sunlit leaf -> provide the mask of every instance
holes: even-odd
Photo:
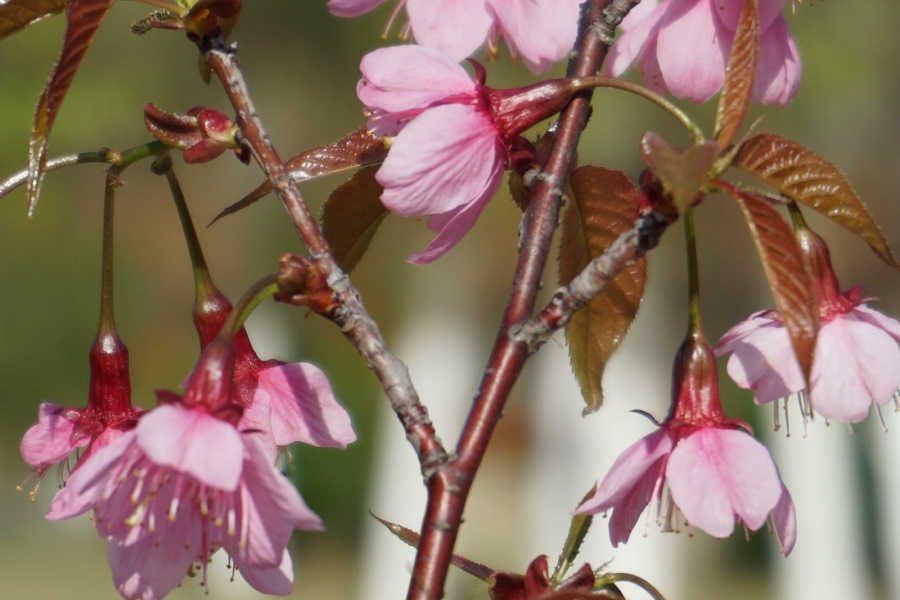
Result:
[[[355,169],[365,166],[380,164],[388,154],[382,138],[373,135],[365,128],[361,128],[333,143],[313,148],[287,161],[285,165],[293,181],[298,183],[323,176]],[[273,191],[272,186],[267,180],[246,196],[220,213],[211,224],[224,217],[246,208]]]
[[[367,249],[377,229],[389,212],[381,203],[380,198],[383,188],[374,178],[378,167],[370,166],[359,170],[351,179],[336,189],[323,206],[322,217],[323,232],[339,265],[347,273],[351,272],[359,262]]]
[[[464,557],[453,554],[451,560],[451,564],[456,567],[486,582],[492,582],[495,571],[483,565],[470,560]],[[419,534],[407,528],[383,519],[373,513],[369,513],[375,518],[384,525],[392,533],[402,541],[413,548],[417,548],[420,538]]]
[[[67,25],[63,48],[55,66],[50,81],[40,97],[35,116],[29,148],[29,176],[27,184],[27,195],[29,206],[29,215],[33,213],[34,207],[37,202],[43,180],[47,156],[49,135],[62,103],[75,75],[103,20],[114,0],[69,0],[65,7]]]
[[[65,6],[66,0],[0,0],[0,40],[17,32],[37,22],[61,12]]]
[[[900,269],[900,264],[894,256],[884,235],[867,209],[839,169],[827,160],[793,141],[774,134],[764,133],[752,137],[742,146],[735,159],[734,164],[794,200],[810,207],[864,239],[878,256],[892,267]]]
[[[720,148],[724,149],[733,141],[744,119],[753,92],[759,52],[760,37],[759,18],[759,0],[745,0],[736,30],[716,117],[715,136]]]
[[[574,200],[564,218],[560,251],[560,283],[566,286],[593,259],[602,254],[619,235],[631,229],[638,217],[637,191],[624,173],[594,166],[584,166],[573,172],[570,181]],[[627,268],[608,284],[603,292],[582,310],[576,313],[566,328],[566,334],[572,367],[586,403],[585,415],[599,409],[603,401],[601,379],[607,362],[623,340],[637,312],[646,279],[646,260],[643,258]]]
[[[682,152],[671,147],[661,137],[647,132],[641,140],[642,157],[659,179],[665,191],[671,195],[679,213],[683,213],[691,204],[707,180],[708,174],[716,159],[718,152],[718,143],[708,142],[694,146]]]
[[[749,227],[785,326],[790,336],[796,356],[806,379],[808,390],[818,329],[818,305],[816,300],[814,283],[810,274],[804,267],[803,255],[791,226],[766,200],[728,185],[728,190],[740,206]]]

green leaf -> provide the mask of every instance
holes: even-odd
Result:
[[[743,121],[753,93],[760,45],[759,15],[759,0],[745,0],[736,30],[716,117],[715,136],[721,149],[727,148],[734,139]]]
[[[567,285],[592,260],[603,253],[619,236],[632,228],[638,217],[637,191],[624,173],[595,166],[585,166],[574,171],[569,179],[574,201],[565,214],[559,258],[560,266],[560,284]],[[575,314],[566,328],[566,334],[572,367],[586,403],[585,414],[593,413],[603,404],[602,376],[607,362],[623,340],[636,314],[643,294],[646,277],[646,259],[643,258],[627,268],[608,284],[603,293],[590,302],[588,306]]]
[[[26,28],[33,24],[63,11],[67,0],[0,0],[0,40]]]
[[[576,515],[572,517],[569,531],[561,553],[551,579],[554,585],[558,586],[573,563],[579,552],[584,539],[592,523],[593,515]],[[579,504],[582,504],[596,493],[597,485],[595,484],[592,488],[585,496]]]
[[[62,50],[55,66],[50,80],[39,99],[33,126],[29,149],[29,175],[27,183],[27,195],[29,207],[29,215],[31,215],[38,200],[46,168],[49,135],[64,98],[85,55],[114,0],[69,0],[65,7],[67,26]]]
[[[387,154],[383,139],[372,134],[365,128],[361,128],[333,143],[312,148],[286,161],[285,166],[295,183],[299,183],[327,175],[354,170],[364,166],[380,164],[386,158]],[[257,187],[249,194],[220,213],[209,225],[228,215],[233,214],[251,205],[273,191],[272,185],[267,181]]]
[[[894,256],[883,233],[868,210],[839,169],[827,160],[795,142],[774,134],[762,133],[751,138],[742,145],[733,164],[796,201],[806,205],[864,239],[880,258],[895,269],[900,269],[900,264]]]
[[[806,380],[808,390],[817,337],[819,312],[815,292],[815,285],[811,275],[805,267],[802,252],[792,228],[779,212],[764,199],[728,185],[727,190],[737,202],[749,227],[783,322],[790,336],[795,353]]]
[[[660,136],[647,132],[641,140],[642,157],[659,179],[666,193],[670,194],[680,215],[689,208],[707,181],[709,172],[716,160],[719,148],[717,142],[708,142],[690,148],[683,152],[673,149]]]
[[[366,251],[375,233],[389,212],[379,200],[384,188],[374,179],[378,167],[370,166],[359,170],[351,179],[340,186],[334,191],[324,205],[321,219],[324,234],[340,267],[347,273],[352,272]]]

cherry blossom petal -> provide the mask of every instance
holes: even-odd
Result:
[[[736,31],[740,15],[745,0],[711,0],[716,10],[714,11],[727,29],[731,32]],[[759,16],[760,30],[765,34],[769,29],[774,21],[779,17],[783,17],[782,11],[787,0],[759,0]]]
[[[89,459],[79,461],[78,466],[68,479],[65,487],[57,493],[46,516],[47,520],[64,520],[81,514],[92,508],[95,503],[102,495],[102,489],[111,475],[118,465],[119,461],[135,440],[136,432],[132,430],[124,434],[118,439],[93,453]]]
[[[378,49],[363,57],[360,66],[363,77],[357,88],[357,96],[367,107],[393,113],[428,107],[454,97],[470,96],[474,99],[476,92],[476,84],[463,67],[437,50],[416,45],[403,45]]]
[[[456,61],[463,60],[484,44],[494,20],[485,0],[407,0],[406,7],[413,33],[417,43],[440,51]]]
[[[855,317],[861,321],[869,323],[880,328],[900,342],[900,322],[864,305],[860,305],[855,307],[852,311]]]
[[[473,106],[451,104],[426,111],[409,123],[391,147],[389,154],[376,175],[376,180],[385,188],[380,200],[388,209],[402,216],[445,213],[458,207],[467,205],[479,199],[496,178],[496,166],[501,149],[497,130],[487,115]]]
[[[705,102],[720,90],[724,82],[725,68],[730,52],[732,36],[712,13],[716,10],[710,0],[673,0],[659,25],[657,55],[667,88],[675,96],[681,98],[688,97],[695,103]]]
[[[320,447],[345,447],[356,439],[348,414],[336,401],[326,375],[313,365],[302,362],[268,368],[261,371],[251,407],[259,406],[269,408],[269,428],[273,435],[275,444],[283,446],[297,441]]]
[[[676,0],[665,0],[662,4],[638,23],[629,23],[627,30],[624,26],[629,20],[628,16],[623,23],[623,30],[627,32],[619,38],[611,47],[606,60],[606,71],[609,75],[617,77],[624,73],[628,68],[641,53],[646,43],[654,39],[662,25],[662,21]],[[645,4],[642,0],[641,5]]]
[[[801,66],[799,53],[784,16],[779,14],[778,17],[766,33],[762,36],[753,99],[766,105],[778,104],[782,107],[786,106],[793,98],[799,86],[801,75]]]
[[[755,390],[754,402],[759,405],[805,390],[806,383],[796,358],[787,330],[782,326],[768,326],[764,325],[753,332],[746,334],[743,340],[735,344],[732,355],[727,362],[727,373],[740,388]]]
[[[227,548],[232,556],[251,567],[267,569],[278,568],[282,561],[283,553],[294,529],[316,530],[323,529],[321,519],[307,507],[296,488],[270,463],[258,435],[244,434],[244,440],[248,453],[241,491],[242,518],[240,538],[243,542],[236,548]]]
[[[449,212],[432,216],[429,220],[428,227],[439,234],[429,245],[425,250],[412,255],[407,259],[408,263],[419,265],[433,262],[445,254],[458,244],[474,225],[478,217],[486,205],[494,196],[501,185],[503,166],[498,154],[495,158],[494,170],[479,197],[472,203]]]
[[[330,14],[340,17],[356,17],[372,10],[387,0],[330,0],[327,4]]]
[[[64,409],[59,405],[47,402],[40,405],[38,423],[32,426],[25,434],[20,446],[22,457],[27,464],[37,467],[45,467],[61,461],[69,455],[75,448],[87,445],[91,437],[83,437],[74,444],[70,442],[75,423],[60,414]]]
[[[555,61],[565,57],[572,48],[577,32],[580,0],[488,0],[496,16],[501,30],[513,55],[520,55],[534,73],[542,72]]]
[[[768,514],[776,505],[782,494],[782,482],[769,451],[751,436],[740,430],[703,427],[679,442],[671,453],[666,471],[666,478],[674,501],[690,524],[720,538],[732,535],[736,513],[749,528],[755,530],[764,524]]]
[[[782,484],[782,495],[775,507],[772,509],[771,513],[776,533],[782,549],[782,554],[786,557],[790,554],[795,544],[797,532],[796,513],[792,499],[786,487]]]
[[[134,527],[126,539],[111,538],[109,542],[107,556],[112,571],[114,584],[121,595],[128,600],[160,600],[179,585],[202,548],[202,532],[200,522],[189,509],[179,511],[174,521],[166,523],[166,527],[155,535],[147,535],[140,527]]]
[[[654,496],[655,491],[658,495],[662,490],[662,480],[666,467],[667,457],[663,456],[654,463],[638,481],[625,497],[620,499],[615,505],[609,523],[610,540],[614,548],[620,543],[626,543],[639,518]]]
[[[654,36],[646,44],[637,61],[637,67],[646,86],[652,91],[663,96],[667,91],[665,80],[658,60],[657,51],[657,40]]]
[[[152,462],[160,466],[169,467],[193,476],[206,485],[226,491],[236,491],[240,480],[243,458],[243,445],[240,435],[235,427],[200,410],[192,410],[173,405],[164,405],[156,408],[141,419],[136,427],[138,444]]]
[[[584,502],[575,512],[575,514],[594,514],[606,511],[629,497],[632,491],[658,460],[672,451],[672,441],[667,429],[661,428],[639,440],[627,449],[618,457],[605,477],[593,497]]]
[[[624,32],[628,32],[640,25],[643,20],[647,18],[658,8],[659,4],[658,0],[642,0],[637,5],[632,8],[619,27]]]
[[[774,319],[770,316],[772,311],[760,311],[750,315],[746,320],[739,323],[728,330],[720,339],[717,347],[714,352],[718,358],[728,353],[733,351],[737,344],[742,341],[750,334],[763,327],[778,327],[783,326],[781,321]]]
[[[882,404],[890,400],[900,383],[900,352],[896,340],[879,327],[857,320],[851,314],[838,317],[821,327],[816,348],[816,357],[813,369],[811,401],[815,411],[824,417],[849,422],[863,421],[868,415],[872,401]]]
[[[279,567],[264,569],[251,567],[236,559],[236,565],[243,578],[256,590],[265,594],[285,596],[290,594],[293,589],[294,574],[291,556],[285,548]]]

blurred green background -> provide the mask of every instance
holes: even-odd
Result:
[[[114,598],[102,542],[85,519],[57,525],[42,518],[55,490],[55,470],[49,474],[34,504],[14,488],[29,474],[17,451],[21,436],[36,419],[40,401],[83,406],[88,386],[87,351],[97,327],[103,167],[87,164],[49,174],[35,217],[29,221],[21,189],[0,201],[0,569],[0,597],[15,600]],[[789,19],[803,58],[804,80],[794,102],[785,110],[754,107],[750,118],[766,115],[761,127],[796,139],[837,163],[849,176],[895,246],[900,245],[900,207],[894,194],[900,183],[900,89],[899,4],[890,0],[804,4]],[[325,519],[327,532],[295,535],[296,598],[352,599],[360,594],[357,573],[376,434],[376,407],[386,401],[364,364],[331,324],[297,309],[266,304],[247,324],[262,356],[314,362],[329,374],[337,396],[352,415],[359,440],[345,451],[295,447],[291,471],[309,505]],[[339,137],[364,123],[355,91],[360,56],[384,42],[380,36],[392,6],[353,21],[330,17],[322,0],[248,0],[234,37],[255,103],[284,158]],[[135,403],[151,408],[156,388],[175,389],[196,361],[197,343],[190,319],[193,292],[189,260],[166,184],[141,163],[128,170],[118,201],[116,231],[116,303],[119,332],[130,348]],[[414,267],[403,259],[426,245],[431,235],[417,219],[388,218],[353,279],[390,344],[409,315],[427,305],[472,323],[470,356],[481,364],[489,353],[514,266],[519,215],[504,188],[469,235],[453,252],[431,266]],[[50,156],[107,147],[123,149],[149,141],[141,110],[148,101],[175,112],[200,104],[231,113],[219,85],[205,86],[197,75],[197,51],[180,34],[158,31],[136,38],[127,26],[148,12],[146,6],[123,1],[112,8],[69,92],[51,137]],[[770,298],[746,228],[730,199],[710,198],[698,212],[706,328],[712,340]],[[24,168],[34,107],[59,50],[65,22],[57,16],[0,43],[0,178]],[[200,233],[216,283],[233,298],[276,266],[281,253],[303,249],[276,198],[270,197]],[[634,179],[642,168],[636,142],[649,129],[682,146],[688,142],[676,122],[643,101],[615,91],[598,91],[578,162],[623,169]],[[759,535],[746,544],[739,533],[720,544],[702,536],[681,542],[704,549],[689,578],[690,598],[764,598],[772,595],[770,565]],[[188,168],[178,159],[175,163],[198,227],[262,180],[257,166],[244,167],[228,155],[211,163]],[[850,235],[811,216],[830,244],[844,286],[864,284],[886,314],[900,316],[899,278]],[[655,335],[654,353],[672,356],[684,328],[682,234],[675,228],[651,258],[651,290],[671,312]],[[522,464],[533,437],[525,412],[532,397],[527,383],[517,387],[485,468]],[[877,550],[880,528],[873,514],[877,499],[868,475],[868,436],[853,436],[860,476],[866,503],[845,508],[865,516],[868,575],[877,593],[896,559]],[[528,524],[497,521],[497,530],[480,531],[491,540],[490,554],[471,558],[518,571],[516,536]],[[753,408],[750,396],[723,379],[728,411],[768,428],[770,412]],[[534,81],[523,65],[511,64],[503,50],[499,62],[489,65],[489,84],[504,88]],[[316,212],[341,177],[305,184],[303,193]],[[556,398],[559,411],[581,411],[580,397]],[[708,126],[712,123],[714,105],[687,108]],[[515,501],[515,490],[497,490],[500,506]],[[172,598],[196,597],[201,592],[186,584]],[[554,288],[555,267],[546,274],[545,296]],[[487,597],[483,587],[468,586],[467,597]],[[393,515],[416,527],[420,514]],[[212,597],[230,597],[221,586],[211,589]],[[491,478],[482,478],[475,488],[491,489]],[[664,360],[647,367],[669,372]],[[445,352],[440,340],[434,340],[434,353]],[[598,565],[604,557],[585,557]],[[487,513],[478,522],[493,523]]]

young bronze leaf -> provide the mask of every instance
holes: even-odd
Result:
[[[679,213],[683,213],[689,207],[708,179],[708,174],[716,159],[718,152],[718,145],[714,141],[694,146],[681,153],[667,144],[660,136],[647,132],[641,140],[642,157],[660,180],[665,191],[672,196]]]
[[[470,560],[464,557],[454,554],[451,558],[451,564],[456,567],[486,582],[492,582],[495,571],[481,564]],[[417,548],[419,543],[420,535],[414,531],[381,518],[370,511],[371,515],[380,522],[393,534],[402,541],[413,548]]]
[[[743,144],[734,161],[735,165],[796,201],[810,207],[864,239],[881,259],[894,268],[900,269],[900,264],[894,256],[883,233],[868,210],[839,169],[830,162],[795,142],[774,134],[765,133],[756,135]]]
[[[359,170],[352,178],[334,191],[323,206],[322,217],[323,232],[337,262],[345,272],[350,273],[358,264],[369,245],[376,231],[389,212],[379,200],[384,188],[374,180],[377,167],[370,166]]]
[[[759,8],[759,0],[745,0],[738,24],[726,73],[726,77],[720,99],[716,117],[715,136],[721,149],[727,148],[734,139],[744,119],[753,92],[760,45]]]
[[[773,206],[761,198],[728,185],[728,190],[740,206],[749,227],[782,318],[791,339],[796,356],[806,379],[808,390],[818,329],[818,305],[816,300],[814,283],[809,273],[804,267],[803,257],[792,228]]]
[[[77,71],[95,35],[114,0],[69,0],[65,6],[67,25],[62,51],[54,68],[53,73],[39,100],[35,116],[29,148],[29,175],[27,183],[27,194],[30,216],[38,200],[46,166],[49,135],[61,105]]]
[[[333,143],[313,148],[287,161],[285,165],[294,182],[299,183],[323,176],[355,169],[366,166],[380,164],[388,154],[383,139],[372,134],[364,127]],[[209,225],[228,215],[233,214],[251,205],[273,191],[272,185],[266,181],[240,200],[222,211]]]
[[[560,254],[560,283],[566,286],[593,259],[602,254],[618,236],[632,228],[638,216],[637,192],[624,173],[594,166],[585,166],[573,171],[570,181],[574,201],[564,217]],[[643,293],[646,276],[646,260],[642,258],[619,274],[585,309],[576,313],[566,328],[571,363],[587,406],[584,412],[588,414],[599,409],[603,402],[601,380],[606,363],[621,343],[635,316]]]
[[[66,0],[0,0],[0,40],[50,16],[57,14],[63,10]]]

